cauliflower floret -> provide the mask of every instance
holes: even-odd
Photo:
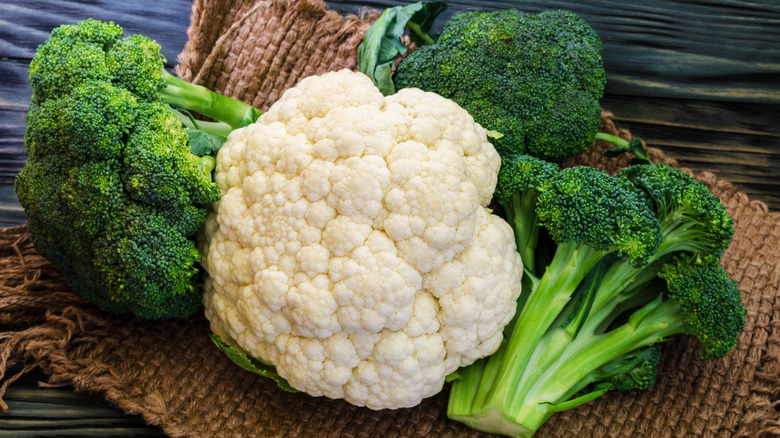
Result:
[[[441,390],[447,374],[495,351],[501,342],[503,328],[515,313],[522,268],[509,224],[485,210],[496,184],[500,160],[482,128],[455,102],[417,89],[405,89],[385,98],[365,75],[345,70],[307,78],[285,93],[256,123],[233,132],[218,154],[215,177],[223,195],[206,221],[202,261],[208,273],[204,297],[205,311],[213,332],[252,356],[274,365],[292,387],[315,396],[327,396],[374,409],[410,407]]]

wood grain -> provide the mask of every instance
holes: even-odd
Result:
[[[93,436],[130,437],[149,438],[166,436],[159,428],[147,425],[141,418],[123,413],[94,395],[76,393],[68,388],[42,388],[37,385],[37,380],[44,380],[45,376],[37,372],[33,373],[16,383],[6,393],[3,400],[9,405],[9,414],[0,414],[0,438],[55,437],[71,436],[76,437]]]
[[[604,58],[608,83],[602,106],[614,112],[618,122],[694,171],[710,171],[731,182],[754,199],[764,201],[772,210],[780,210],[780,7],[778,0],[750,1],[746,0],[625,2],[616,0],[471,2],[460,0],[451,1],[439,24],[455,13],[471,9],[496,10],[512,7],[531,12],[557,8],[573,10],[589,22],[604,41]],[[26,219],[13,191],[13,178],[25,161],[23,141],[26,115],[31,92],[27,78],[27,66],[37,46],[45,40],[53,27],[90,17],[120,23],[128,33],[142,33],[159,41],[171,66],[184,45],[190,17],[190,0],[63,1],[47,0],[24,2],[0,0],[0,129],[0,227],[22,224]],[[102,402],[99,396],[76,394],[67,389],[39,388],[36,382],[44,377],[34,374],[12,384],[5,398],[11,408],[11,414],[0,414],[0,437],[49,436],[163,436],[158,428],[145,426],[142,419],[124,414]],[[379,9],[411,1],[374,0],[370,1],[336,0],[328,2],[334,9],[355,13],[366,7]]]

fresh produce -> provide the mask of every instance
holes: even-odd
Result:
[[[497,352],[453,373],[447,416],[479,430],[519,437],[531,437],[552,414],[584,404],[612,390],[646,389],[654,384],[663,342],[680,334],[699,338],[702,359],[722,358],[733,349],[745,322],[745,311],[737,285],[718,264],[733,235],[732,220],[708,188],[680,170],[651,163],[639,139],[630,141],[597,132],[604,81],[600,41],[589,25],[568,11],[549,11],[534,15],[512,10],[458,13],[446,24],[440,38],[430,34],[432,16],[443,10],[433,2],[401,7],[393,16],[389,8],[382,16],[393,18],[393,25],[373,27],[366,33],[360,66],[377,84],[386,84],[389,64],[396,68],[388,94],[411,87],[437,92],[461,104],[487,131],[502,160],[494,200],[500,214],[510,223],[525,267],[517,313],[505,329],[505,339]],[[557,164],[586,150],[595,139],[616,145],[607,155],[634,154],[631,165],[614,177],[594,167],[582,166],[561,170]],[[408,53],[395,41],[407,32],[419,48]]]
[[[429,34],[438,15],[447,9],[446,3],[442,1],[428,1],[387,8],[365,33],[363,42],[359,46],[357,52],[358,69],[370,77],[380,91],[385,95],[395,94],[396,88],[392,78],[397,58],[406,54],[410,50],[400,38],[406,34],[408,28],[409,41],[418,46],[435,43],[435,37]]]
[[[654,385],[664,342],[682,335],[699,339],[702,360],[721,358],[733,349],[746,320],[739,290],[719,264],[733,234],[732,218],[706,186],[681,170],[650,162],[640,139],[629,141],[597,132],[604,81],[600,41],[588,24],[569,11],[551,11],[533,15],[514,10],[460,13],[448,21],[440,38],[432,33],[433,21],[447,6],[438,1],[388,8],[367,33],[357,55],[361,73],[344,70],[305,78],[262,114],[250,106],[183,81],[166,72],[158,44],[140,35],[123,38],[120,26],[93,20],[57,28],[29,66],[33,93],[25,142],[30,158],[15,182],[35,247],[61,271],[74,291],[105,309],[150,318],[187,317],[203,306],[216,345],[243,368],[275,380],[283,389],[339,399],[376,410],[413,407],[452,381],[447,416],[481,431],[531,437],[554,413],[579,406],[614,390],[642,390]],[[589,166],[561,169],[559,163],[586,150],[595,139],[618,145],[606,155],[632,153],[637,158],[615,176]],[[410,54],[399,38],[407,31],[418,48]]]
[[[646,389],[654,384],[662,342],[680,334],[699,338],[702,359],[722,358],[732,350],[745,323],[745,311],[737,285],[718,263],[733,234],[732,219],[706,186],[686,173],[662,164],[634,164],[613,177],[601,170],[583,166],[556,171],[535,157],[515,156],[513,163],[519,170],[499,178],[498,199],[524,248],[519,248],[520,254],[534,254],[526,266],[526,279],[532,286],[524,291],[518,313],[505,331],[506,339],[496,354],[459,370],[451,388],[448,415],[479,430],[521,437],[531,436],[553,413],[579,406],[612,390]]]
[[[559,171],[559,166],[550,162],[525,154],[508,155],[504,160],[499,172],[497,187],[494,196],[495,201],[502,209],[502,214],[512,226],[516,241],[516,245],[523,261],[525,270],[535,275],[541,275],[536,269],[537,251],[544,259],[540,265],[544,268],[546,259],[550,255],[542,253],[545,246],[537,247],[540,237],[539,221],[535,206],[542,188],[547,183],[553,181]],[[541,239],[545,239],[544,234]]]
[[[488,130],[497,133],[490,139],[500,154],[528,154],[553,162],[562,162],[574,155],[584,152],[593,141],[600,123],[601,108],[599,102],[605,86],[605,76],[602,64],[602,44],[595,32],[586,22],[571,12],[558,10],[531,14],[512,9],[490,12],[469,11],[456,14],[446,24],[439,38],[428,35],[433,19],[442,9],[438,2],[418,3],[420,10],[411,16],[394,11],[405,11],[413,5],[388,9],[377,22],[381,24],[384,17],[394,16],[393,26],[375,26],[369,30],[363,44],[365,48],[359,55],[361,69],[381,84],[388,81],[386,71],[389,67],[383,60],[402,49],[385,41],[394,41],[409,28],[409,35],[419,47],[401,60],[392,78],[395,89],[415,87],[434,92],[457,102]],[[370,47],[383,44],[385,50],[365,50]]]
[[[111,312],[132,314],[151,319],[189,316],[201,308],[202,282],[194,236],[205,220],[206,206],[219,198],[219,190],[210,177],[215,160],[210,155],[232,129],[254,121],[259,113],[250,106],[178,79],[165,70],[159,44],[141,35],[124,37],[120,25],[87,19],[75,25],[63,25],[53,30],[49,39],[37,51],[28,69],[32,92],[25,143],[29,158],[15,181],[15,189],[28,218],[27,226],[36,249],[63,274],[70,288],[85,299]],[[179,110],[193,110],[218,122],[198,122],[188,113]],[[203,158],[189,152],[193,147]]]
[[[435,94],[409,88],[385,98],[366,75],[344,70],[306,78],[287,92],[253,124],[233,131],[219,152],[214,176],[222,194],[204,228],[203,255],[208,276],[204,297],[205,311],[220,345],[243,366],[287,382],[292,388],[312,395],[344,399],[353,404],[376,409],[410,407],[441,390],[448,374],[496,351],[502,340],[502,330],[514,315],[523,270],[509,224],[486,209],[494,191],[500,161],[484,130],[458,104]]]

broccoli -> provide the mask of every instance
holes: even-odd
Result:
[[[534,275],[540,275],[536,270],[537,255],[546,245],[537,246],[540,239],[539,221],[535,206],[544,185],[552,181],[559,171],[559,167],[555,164],[526,154],[514,154],[501,157],[502,162],[499,170],[497,187],[494,194],[494,200],[501,208],[501,214],[512,226],[514,231],[517,249],[521,256],[525,270],[530,272]],[[546,265],[544,260],[539,265]]]
[[[558,163],[585,151],[594,140],[600,121],[601,109],[599,101],[605,87],[605,74],[602,63],[602,44],[595,32],[585,21],[570,11],[548,11],[534,14],[509,9],[496,12],[469,11],[454,15],[446,24],[436,43],[423,45],[400,61],[393,77],[396,88],[415,87],[434,92],[451,99],[466,109],[485,129],[501,134],[490,138],[500,155],[527,154]]]
[[[15,179],[15,190],[27,215],[29,235],[37,250],[60,271],[71,289],[86,300],[114,313],[131,313],[149,319],[189,316],[201,307],[200,255],[195,245],[195,234],[204,223],[207,207],[221,195],[210,174],[215,162],[211,155],[231,130],[255,120],[260,113],[249,105],[186,82],[166,72],[159,44],[141,34],[124,37],[121,26],[92,19],[54,29],[49,39],[39,47],[28,69],[32,92],[25,141],[28,159]],[[196,121],[190,110],[216,121]],[[198,156],[190,151],[200,145]]]
[[[654,165],[635,165],[624,168],[619,174],[644,190],[653,203],[660,221],[663,237],[658,256],[682,250],[706,253],[721,256],[729,244],[734,233],[733,220],[718,200],[703,183],[697,181],[689,174],[664,164]]]
[[[719,263],[733,233],[731,217],[705,185],[684,172],[662,164],[634,164],[612,177],[602,170],[582,165],[544,174],[532,171],[530,187],[520,172],[508,171],[499,180],[496,197],[503,206],[532,193],[529,203],[517,203],[515,209],[534,209],[539,231],[550,236],[550,263],[525,272],[531,288],[513,320],[505,330],[505,340],[495,354],[459,370],[452,380],[447,416],[480,430],[514,436],[531,436],[553,413],[573,408],[613,390],[642,390],[654,385],[663,342],[682,334],[697,338],[703,360],[723,357],[732,350],[745,323],[745,311],[736,282],[730,279]],[[516,169],[540,169],[545,165],[530,157],[513,157]],[[508,221],[518,232],[528,232],[514,221]],[[512,217],[533,215],[510,210]]]

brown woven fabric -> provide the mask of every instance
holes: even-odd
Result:
[[[0,328],[0,399],[6,386],[19,376],[4,375],[10,365],[22,364],[21,373],[38,366],[49,376],[48,383],[103,394],[106,399],[128,413],[139,414],[171,436],[216,437],[472,437],[487,436],[446,418],[447,390],[410,409],[378,411],[355,407],[342,401],[285,393],[272,382],[237,367],[209,341],[207,321],[200,315],[185,321],[144,321],[130,316],[112,316],[88,305],[69,292],[60,275],[32,248],[25,226],[0,229]],[[780,437],[780,215],[709,173],[696,174],[718,196],[734,218],[736,230],[733,241],[723,258],[724,267],[739,283],[748,310],[746,327],[734,352],[722,360],[702,362],[697,359],[698,347],[694,340],[680,339],[667,344],[657,386],[645,392],[611,393],[581,407],[557,414],[539,432],[539,437]],[[253,103],[262,109],[301,76],[354,65],[354,48],[374,13],[361,17],[340,17],[315,0],[245,2],[195,2],[189,41],[178,68],[182,76]],[[597,143],[590,151],[567,164],[590,164],[613,171],[626,164],[625,159],[607,160],[600,153],[606,145]],[[630,139],[631,133],[616,126],[610,113],[604,112],[601,130]],[[657,149],[650,148],[651,158],[677,166]]]
[[[376,10],[367,10],[359,16],[340,14],[328,8],[323,0],[244,0],[222,1],[195,0],[187,44],[180,56],[176,71],[182,78],[244,101],[264,110],[279,98],[283,91],[293,86],[304,77],[345,68],[356,69],[356,51],[365,31],[379,14]]]

